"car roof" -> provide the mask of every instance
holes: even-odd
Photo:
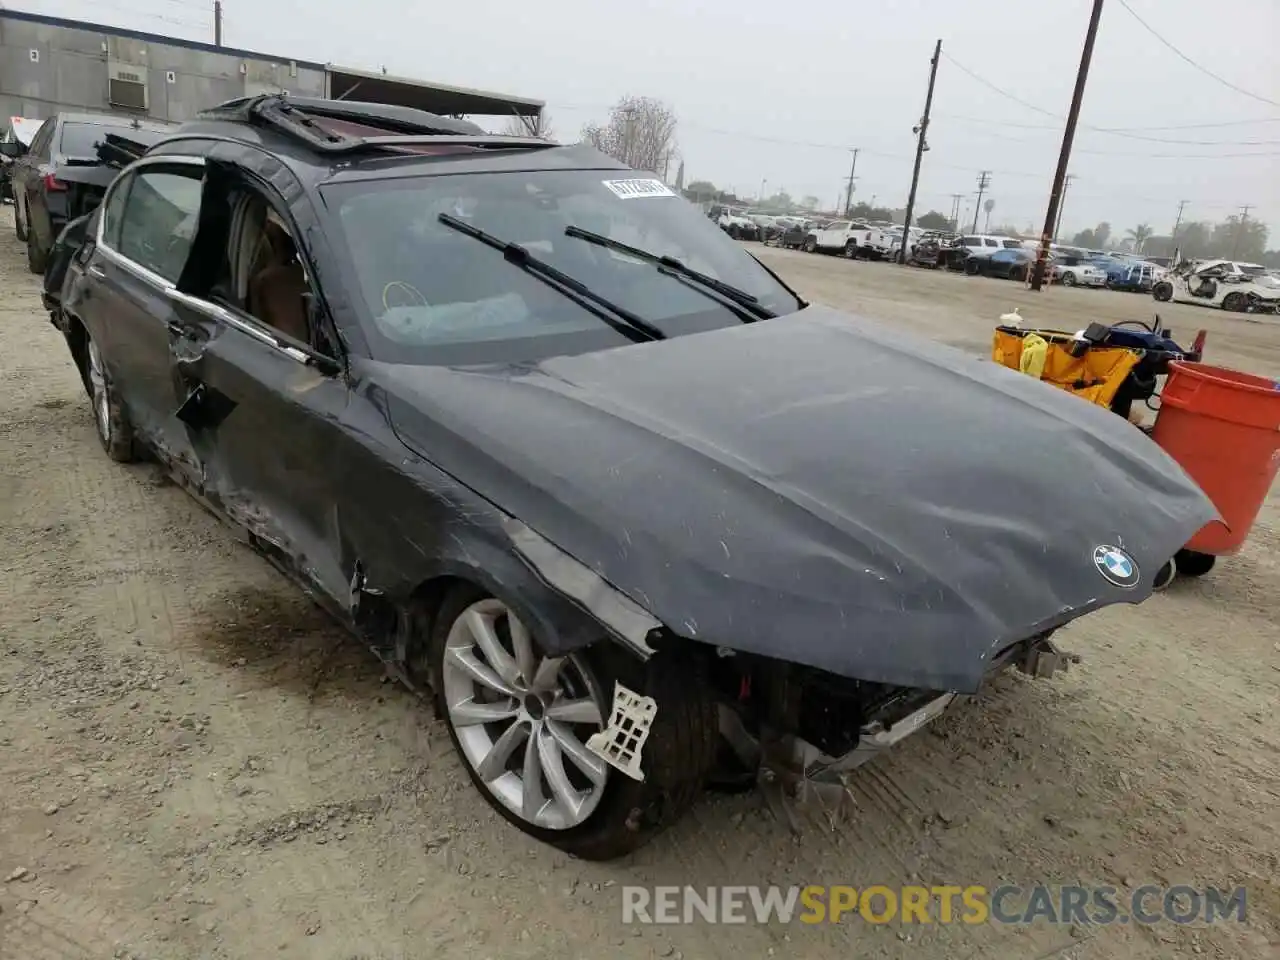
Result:
[[[151,153],[164,153],[166,145],[193,138],[231,140],[264,150],[286,165],[305,184],[315,188],[322,184],[469,173],[572,170],[631,171],[629,167],[585,144],[561,145],[537,138],[488,134],[475,124],[408,108],[360,102],[310,99],[270,95],[232,100],[210,109],[177,128],[174,135],[157,145]],[[649,173],[635,172],[635,177],[654,177]]]
[[[178,129],[177,125],[156,119],[117,114],[61,112],[55,115],[59,123],[80,123],[92,125],[111,125],[166,132]]]

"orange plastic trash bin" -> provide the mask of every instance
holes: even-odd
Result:
[[[1155,441],[1185,469],[1215,504],[1224,522],[1213,521],[1197,532],[1185,548],[1199,553],[1222,556],[1234,553],[1242,546],[1280,468],[1280,382],[1224,368],[1175,360],[1171,365],[1152,435]]]

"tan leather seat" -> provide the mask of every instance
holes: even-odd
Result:
[[[309,343],[309,333],[305,298],[308,288],[304,271],[296,260],[293,243],[287,232],[273,221],[268,220],[264,226],[264,250],[255,264],[255,269],[249,281],[246,307],[251,314],[270,326],[302,343]]]

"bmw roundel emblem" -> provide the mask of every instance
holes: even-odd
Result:
[[[1135,560],[1124,549],[1111,545],[1098,545],[1093,552],[1093,562],[1099,573],[1109,582],[1118,587],[1127,588],[1135,587],[1140,579],[1140,573]]]

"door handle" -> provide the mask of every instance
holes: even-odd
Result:
[[[87,272],[92,276],[98,279],[105,279],[105,272],[95,264],[96,265],[91,265],[87,268]]]

